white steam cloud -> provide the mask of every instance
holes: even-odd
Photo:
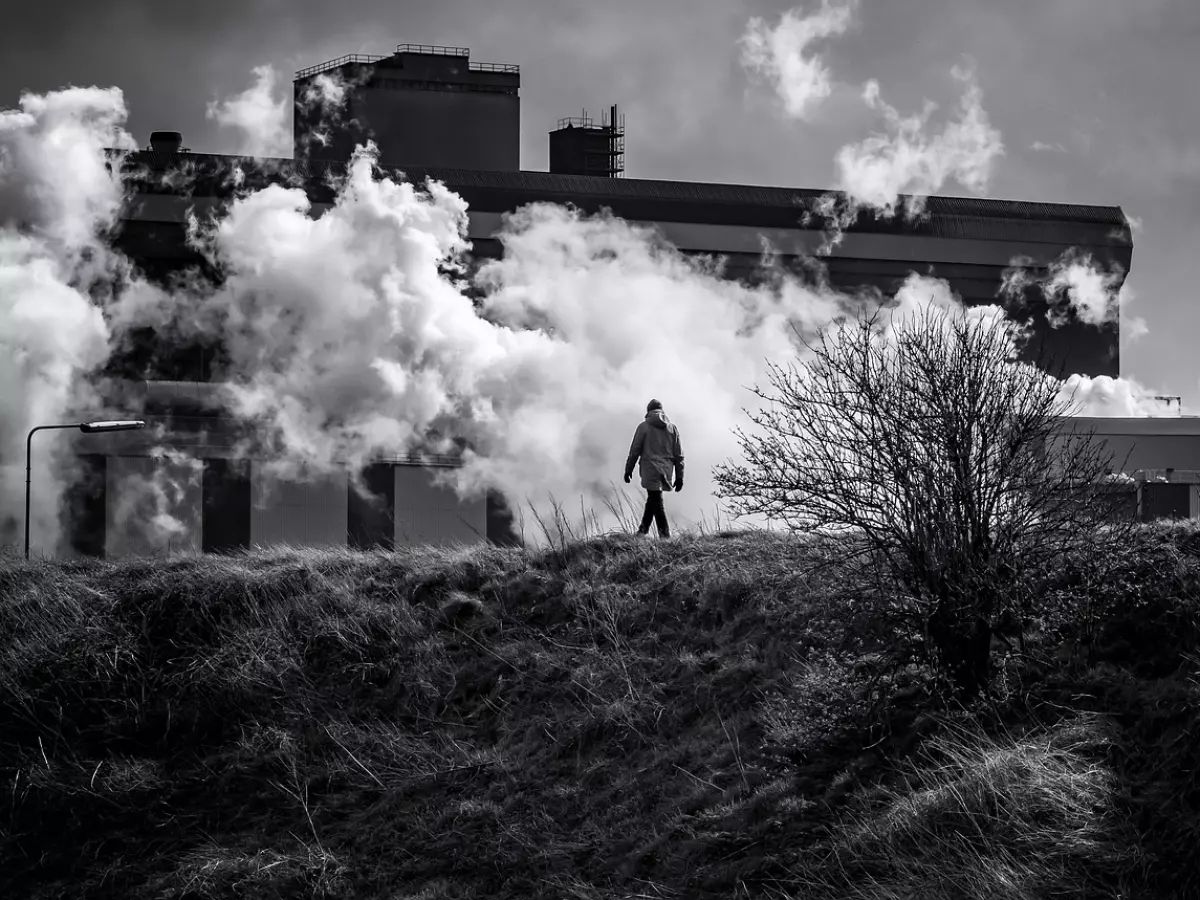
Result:
[[[107,550],[109,556],[140,555],[200,551],[200,507],[202,484],[203,462],[171,447],[154,447],[146,458],[122,458],[125,470],[110,487],[110,504],[111,519]]]
[[[1070,396],[1077,406],[1076,415],[1103,417],[1178,417],[1180,413],[1178,406],[1171,406],[1156,397],[1154,392],[1129,378],[1112,378],[1108,376],[1091,377],[1075,374],[1066,379],[1063,386],[1064,396]]]
[[[1035,274],[1030,258],[1014,258],[1002,274],[1001,294],[1011,298],[1020,298],[1028,287],[1036,286],[1049,304],[1047,318],[1053,327],[1060,327],[1068,321],[1071,313],[1082,323],[1097,327],[1109,324],[1118,324],[1122,343],[1133,342],[1149,332],[1145,320],[1132,314],[1130,307],[1134,300],[1134,294],[1125,281],[1123,269],[1119,266],[1104,267],[1088,253],[1072,248],[1051,263],[1045,274]]]
[[[290,156],[292,137],[288,116],[289,101],[281,94],[277,95],[278,74],[271,65],[257,66],[252,71],[255,83],[242,92],[224,100],[209,102],[205,115],[222,127],[234,131],[238,137],[234,153],[240,155],[278,157]]]
[[[954,67],[952,76],[965,85],[957,117],[946,123],[939,132],[929,133],[929,122],[938,106],[927,101],[922,113],[906,117],[882,100],[879,83],[874,80],[867,81],[863,93],[864,102],[884,115],[886,131],[869,137],[860,143],[845,146],[836,155],[841,188],[856,202],[889,212],[894,211],[901,194],[915,195],[909,200],[910,213],[919,212],[923,196],[939,192],[951,179],[976,194],[987,189],[995,162],[1005,152],[1000,132],[993,127],[982,105],[982,92],[971,69]]]
[[[370,69],[362,68],[357,74],[349,77],[341,69],[317,74],[310,81],[296,102],[296,115],[306,117],[305,139],[309,145],[329,146],[333,129],[338,126],[354,126],[358,124],[356,119],[345,119],[352,92],[370,77]]]
[[[331,128],[341,120],[343,110],[347,100],[348,86],[337,72],[317,74],[306,88],[298,102],[297,114],[309,111],[315,113],[318,121],[317,126],[308,130],[307,136],[310,141],[326,147],[331,140]]]
[[[1117,290],[1124,273],[1119,270],[1105,270],[1097,265],[1089,254],[1067,253],[1051,264],[1047,278],[1042,287],[1043,293],[1052,304],[1048,317],[1056,328],[1065,322],[1064,307],[1073,311],[1082,322],[1095,326],[1116,322],[1118,317],[1118,305]]]
[[[784,12],[775,26],[771,28],[762,17],[751,17],[741,40],[741,62],[750,72],[770,82],[774,88],[788,116],[805,120],[820,103],[832,93],[832,82],[829,69],[822,57],[811,50],[811,45],[818,41],[845,33],[854,23],[859,0],[822,0],[820,8],[807,15],[797,8]]]
[[[622,473],[629,439],[651,397],[659,398],[682,430],[689,475],[686,492],[672,498],[673,515],[693,522],[712,514],[710,469],[738,447],[731,432],[751,383],[765,375],[765,359],[795,352],[791,321],[808,330],[835,317],[844,298],[804,288],[790,278],[756,291],[721,277],[646,231],[612,218],[585,218],[556,205],[528,206],[510,217],[502,234],[506,257],[483,267],[477,282],[485,297],[478,312],[459,284],[439,272],[464,249],[465,203],[437,183],[425,190],[373,176],[371,156],[360,152],[334,206],[318,219],[311,218],[305,192],[272,187],[237,201],[203,242],[226,267],[223,287],[201,303],[199,320],[220,328],[228,350],[236,414],[264,425],[279,456],[272,467],[279,476],[357,466],[379,454],[402,453],[423,441],[430,430],[470,441],[467,464],[453,476],[464,492],[496,487],[519,504],[528,499],[545,515],[549,495],[597,509]]]
[[[119,178],[106,168],[104,148],[137,149],[133,140],[121,127],[126,114],[122,92],[116,89],[72,88],[43,96],[24,94],[17,110],[0,110],[0,543],[14,544],[23,520],[25,439],[33,426],[57,423],[86,397],[81,375],[102,364],[108,356],[109,329],[91,293],[102,294],[112,260],[98,234],[114,223],[123,199]],[[62,480],[60,443],[44,432],[36,452],[31,535],[34,552],[53,552],[58,535],[58,511]]]

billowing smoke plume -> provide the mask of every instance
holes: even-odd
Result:
[[[961,313],[967,320],[979,320],[985,322],[991,330],[1000,329],[1008,339],[1012,359],[1016,359],[1031,337],[1031,329],[1009,318],[1003,306],[993,304],[965,306],[946,281],[911,273],[896,293],[883,335],[889,338],[893,329],[920,316],[928,310],[933,309],[956,314]]]
[[[114,458],[109,467],[118,469],[116,477],[110,472],[109,502],[111,519],[109,524],[107,553],[111,556],[142,555],[200,551],[202,470],[203,462],[173,448],[163,446],[150,449],[148,457]]]
[[[1178,406],[1169,405],[1149,390],[1132,379],[1103,376],[1092,377],[1075,374],[1066,379],[1063,387],[1064,395],[1069,395],[1077,407],[1076,414],[1082,416],[1117,417],[1176,417],[1181,414]]]
[[[370,78],[369,67],[362,67],[354,74],[347,75],[343,70],[337,69],[315,75],[297,99],[295,113],[305,120],[304,139],[307,146],[296,148],[299,154],[319,146],[324,148],[331,142],[333,129],[340,127],[358,128],[358,120],[346,117],[353,92]]]
[[[1029,287],[1037,287],[1049,305],[1047,319],[1053,327],[1060,327],[1073,317],[1086,324],[1097,327],[1119,323],[1121,341],[1128,344],[1149,332],[1145,320],[1132,314],[1130,308],[1135,296],[1124,280],[1125,273],[1118,264],[1105,268],[1088,253],[1072,248],[1053,261],[1044,274],[1037,274],[1032,266],[1033,261],[1027,258],[1014,258],[1002,275],[1001,294],[1011,300],[1021,299]]]
[[[275,474],[356,467],[379,453],[401,453],[424,441],[431,430],[464,438],[474,448],[455,477],[465,492],[495,486],[516,502],[532,501],[546,515],[548,496],[602,510],[609,486],[620,481],[629,441],[650,397],[660,398],[683,433],[690,477],[687,492],[673,498],[673,513],[686,521],[713,515],[709,470],[737,447],[730,430],[749,394],[742,389],[765,375],[765,360],[795,352],[791,322],[808,331],[836,316],[845,298],[802,287],[790,278],[757,290],[721,278],[708,264],[688,258],[644,229],[608,217],[586,218],[556,205],[529,206],[510,216],[501,235],[506,257],[482,268],[475,283],[483,298],[478,311],[458,283],[440,272],[464,250],[465,203],[437,183],[425,190],[373,176],[371,155],[359,153],[334,207],[314,220],[304,191],[272,187],[237,201],[202,242],[224,264],[225,283],[201,303],[197,319],[221,330],[229,357],[235,412],[262,424],[277,452]]]
[[[1091,256],[1085,253],[1069,252],[1052,263],[1042,289],[1051,305],[1048,316],[1052,325],[1059,328],[1066,320],[1065,310],[1070,309],[1080,321],[1093,326],[1116,322],[1118,318],[1118,302],[1117,291],[1124,274],[1120,269],[1106,270],[1096,265]]]
[[[344,107],[347,100],[348,85],[346,80],[338,70],[317,74],[303,93],[303,99],[304,103],[314,106],[329,114],[335,114]]]
[[[208,103],[206,116],[222,127],[233,131],[238,137],[234,152],[239,155],[277,157],[290,156],[292,134],[288,116],[289,103],[285,97],[277,93],[278,75],[272,66],[266,65],[253,68],[255,83],[242,92],[230,98]]]
[[[316,121],[316,126],[308,129],[305,136],[310,143],[326,147],[331,139],[331,128],[340,122],[347,100],[347,85],[337,70],[330,72],[317,74],[313,78],[297,101],[296,115],[310,114]]]
[[[122,202],[121,182],[105,165],[104,147],[135,150],[136,145],[122,127],[126,114],[122,92],[118,89],[72,88],[43,96],[24,94],[17,110],[0,110],[0,544],[15,544],[23,521],[25,441],[31,427],[61,422],[70,409],[86,400],[81,375],[104,363],[108,355],[109,329],[92,295],[104,296],[113,260],[98,235],[114,223]],[[58,509],[64,472],[60,466],[67,458],[53,432],[37,436],[31,535],[34,553],[53,552],[58,534]]]
[[[770,27],[762,17],[751,17],[741,40],[741,62],[748,70],[772,84],[788,116],[805,120],[832,91],[832,80],[828,66],[820,55],[812,51],[811,46],[820,40],[845,33],[854,23],[859,0],[822,0],[820,8],[805,16],[798,7],[784,12],[776,26]]]
[[[955,66],[951,75],[965,86],[957,118],[948,122],[936,133],[929,133],[930,120],[938,106],[927,101],[922,113],[904,117],[882,99],[879,83],[873,79],[865,83],[863,100],[884,116],[886,131],[842,148],[836,156],[841,188],[857,203],[888,211],[894,210],[901,194],[913,195],[909,202],[911,213],[919,212],[922,196],[939,192],[951,180],[974,192],[982,192],[988,185],[995,163],[1005,150],[999,131],[993,127],[982,105],[982,92],[972,70]]]

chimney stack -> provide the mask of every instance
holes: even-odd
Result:
[[[181,151],[182,143],[182,136],[180,132],[170,131],[156,131],[151,133],[150,138],[150,151],[155,152],[177,153]]]

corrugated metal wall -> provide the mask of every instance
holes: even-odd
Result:
[[[69,558],[86,557],[104,557],[106,538],[107,473],[108,457],[101,454],[83,454],[78,457],[78,468],[72,481],[66,487],[63,497],[64,532],[57,548],[45,547],[45,555]],[[37,547],[33,544],[32,551],[37,553]]]
[[[251,468],[250,546],[287,545],[317,547],[345,547],[347,542],[348,522],[347,496],[348,480],[344,473],[321,476],[302,483],[286,481],[265,474],[263,464],[255,462]]]
[[[418,466],[396,465],[395,470],[395,547],[426,544],[438,546],[471,545],[486,542],[488,525],[486,496],[473,501],[460,501],[452,489],[433,485],[433,470]]]
[[[114,456],[108,458],[106,469],[106,504],[105,557],[182,552],[200,552],[202,544],[202,468],[195,463],[182,463],[163,458]]]
[[[1094,441],[1105,446],[1105,452],[1112,455],[1114,467],[1130,473],[1139,469],[1163,469],[1170,467],[1177,469],[1200,469],[1200,434],[1139,434],[1105,433],[1097,427]]]
[[[241,551],[250,546],[251,492],[250,466],[249,462],[220,458],[211,458],[204,461],[202,497],[202,548],[205,553]]]
[[[1191,514],[1190,509],[1194,492],[1194,486],[1184,483],[1162,483],[1148,482],[1141,485],[1141,513],[1144,521],[1153,521],[1160,519],[1173,519],[1186,518]]]
[[[395,487],[394,466],[387,463],[377,463],[366,466],[361,473],[362,484],[365,491],[348,490],[348,546],[355,549],[394,549],[394,497]]]
[[[435,469],[413,465],[375,464],[366,473],[374,504],[350,495],[346,473],[317,478],[304,484],[268,477],[263,463],[214,458],[184,464],[153,457],[87,455],[80,457],[81,478],[69,487],[65,499],[66,533],[58,554],[114,557],[155,555],[167,552],[234,552],[257,546],[370,547],[475,545],[492,540],[504,545],[515,542],[507,509],[498,494],[461,502],[452,489],[433,485]]]

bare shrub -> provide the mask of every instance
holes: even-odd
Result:
[[[1025,576],[1079,541],[1120,542],[1122,527],[1111,516],[1110,457],[1089,431],[1067,426],[1076,404],[1044,367],[1019,359],[1020,332],[1007,318],[933,307],[902,317],[878,309],[820,331],[815,343],[804,341],[811,356],[803,363],[769,367],[774,394],[752,389],[771,406],[751,418],[761,431],[753,436],[737,432],[746,462],[717,467],[718,496],[731,500],[736,514],[763,514],[801,532],[850,532],[865,539],[857,544],[899,590],[898,614],[935,668],[948,675],[960,695],[971,699],[988,686],[992,629],[1002,614],[1028,616],[1029,599],[1036,589]]]

